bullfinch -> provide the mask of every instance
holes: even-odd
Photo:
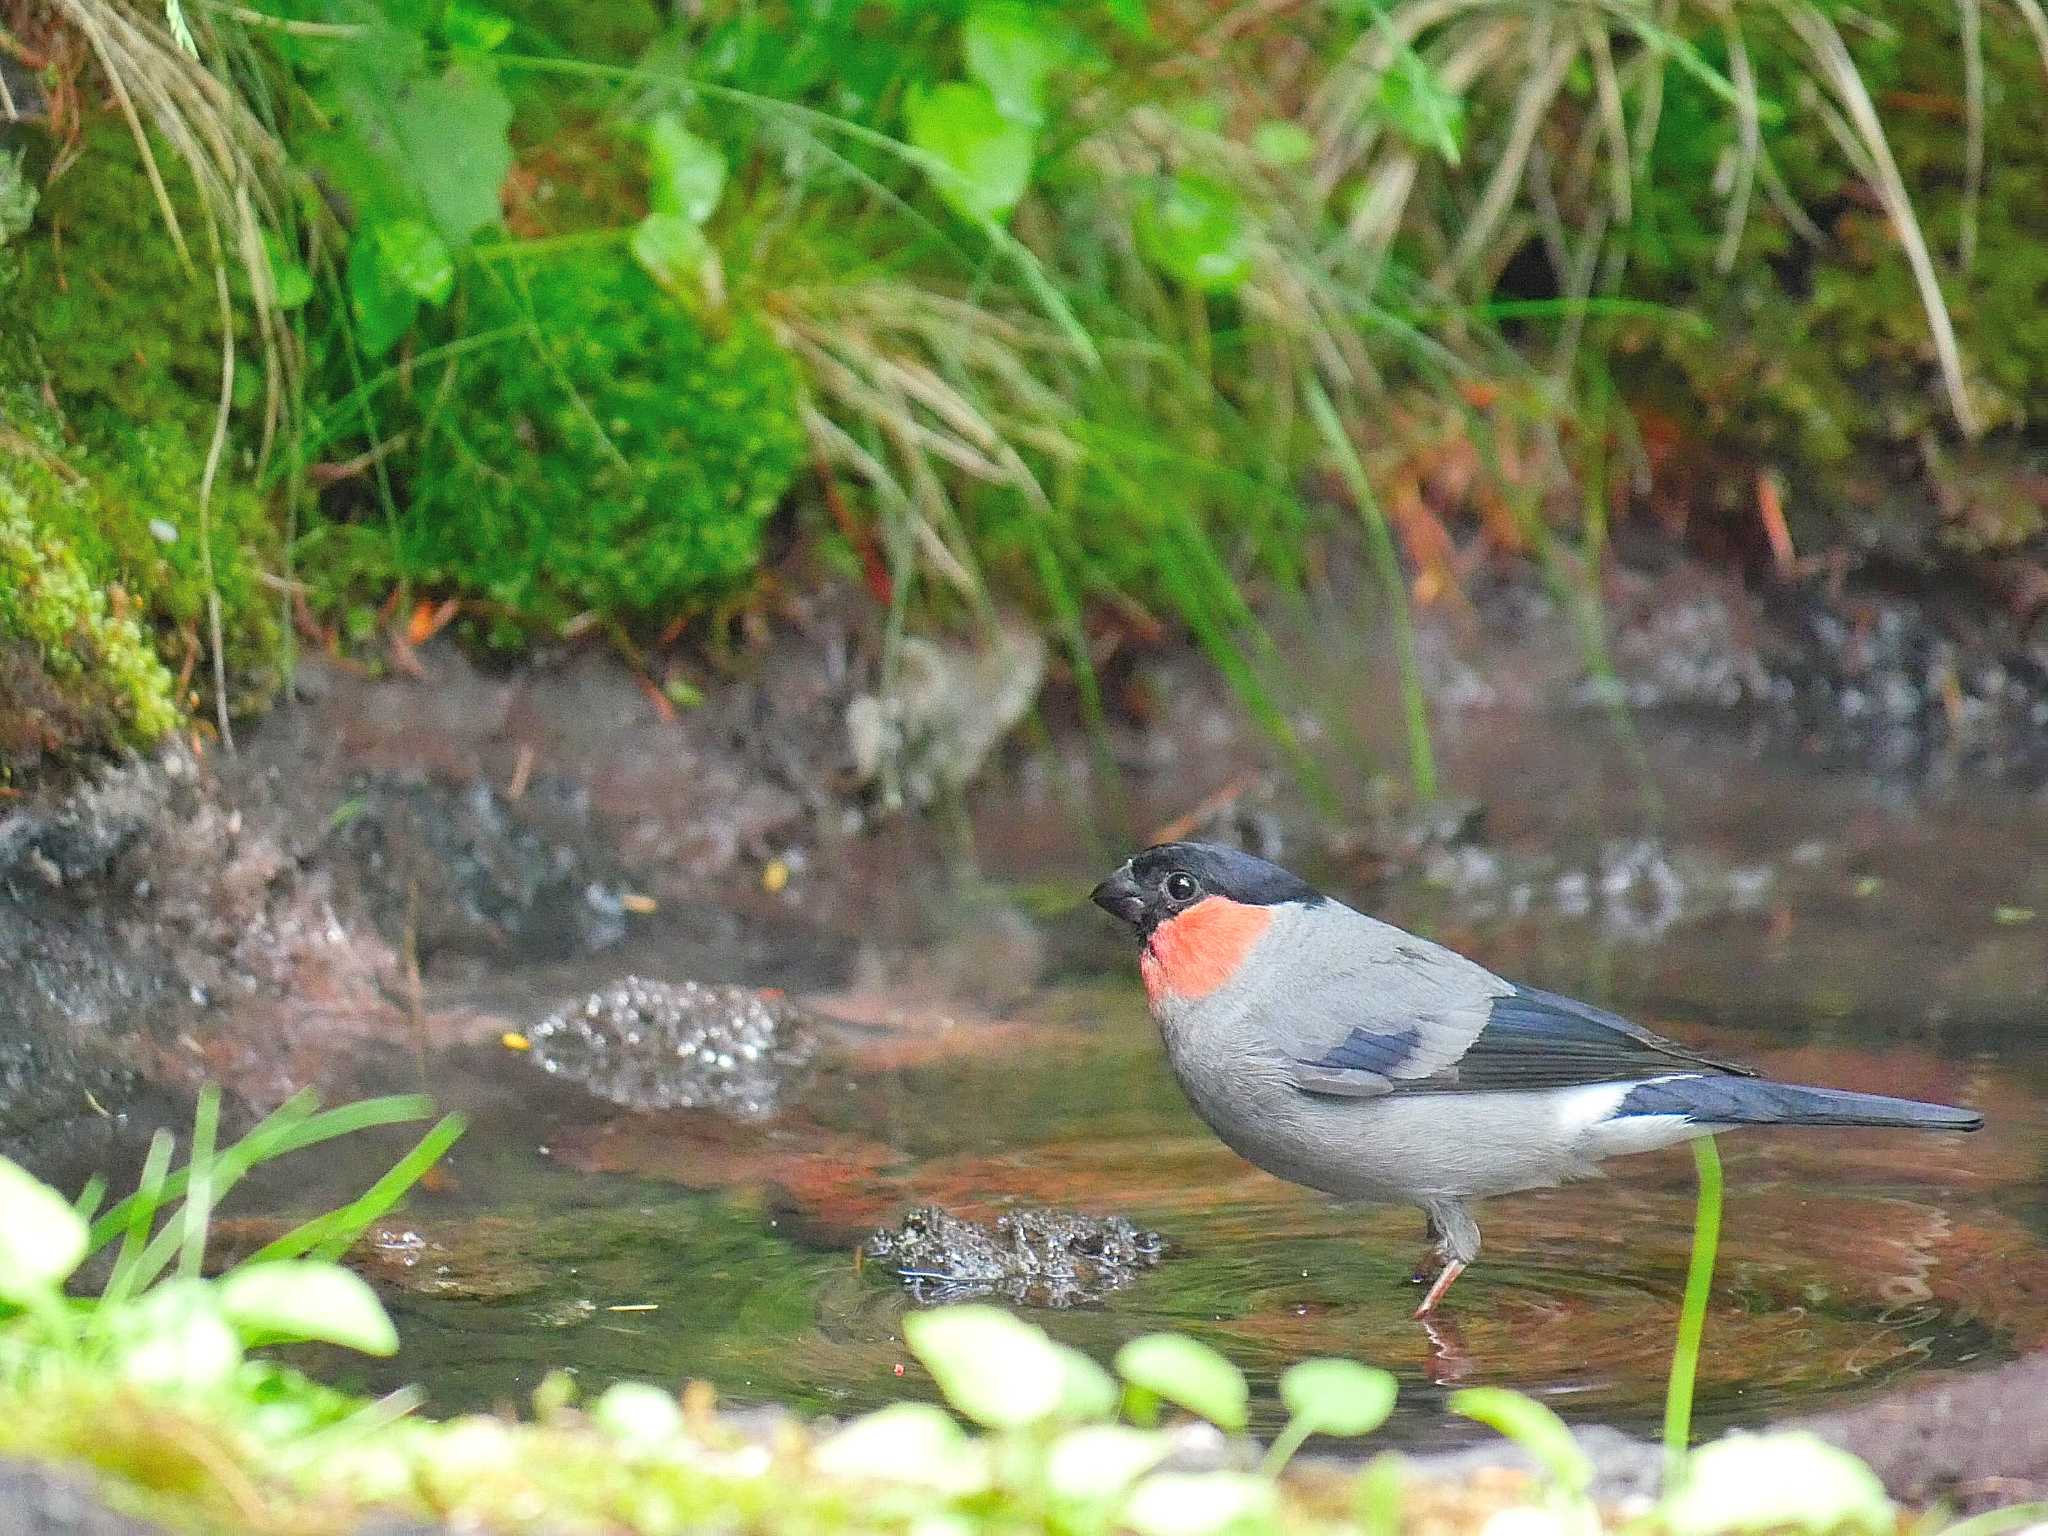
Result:
[[[1983,1117],[1968,1110],[1886,1096],[1765,1081],[1744,1067],[1707,1058],[1608,1011],[1504,979],[1458,953],[1348,908],[1276,865],[1232,848],[1178,841],[1146,849],[1095,888],[1091,899],[1137,932],[1143,982],[1175,1076],[1200,1117],[1236,1152],[1271,1174],[1342,1197],[1413,1204],[1424,1212],[1438,1270],[1415,1316],[1430,1315],[1482,1245],[1467,1201],[1589,1176],[1600,1161],[1739,1127],[1766,1125],[1977,1130]]]

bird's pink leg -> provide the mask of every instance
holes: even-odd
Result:
[[[1418,1319],[1427,1317],[1434,1313],[1438,1305],[1453,1283],[1466,1267],[1465,1261],[1451,1258],[1440,1272],[1413,1316]]]

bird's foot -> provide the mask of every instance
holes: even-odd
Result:
[[[1467,1266],[1463,1260],[1450,1259],[1437,1275],[1429,1290],[1413,1315],[1417,1319],[1423,1319],[1432,1315],[1453,1283]]]

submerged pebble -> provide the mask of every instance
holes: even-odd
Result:
[[[864,1254],[898,1273],[915,1299],[929,1304],[997,1294],[1016,1302],[1058,1308],[1096,1301],[1130,1284],[1142,1270],[1155,1266],[1166,1250],[1164,1238],[1121,1217],[1095,1218],[1046,1208],[1028,1208],[1000,1215],[992,1224],[969,1222],[932,1205],[911,1210],[899,1225],[876,1230],[865,1243]]]
[[[629,976],[548,1017],[528,1033],[533,1058],[550,1074],[581,1085],[600,1098],[633,1109],[712,1109],[744,1119],[773,1115],[790,1081],[814,1056],[815,1042],[797,1010],[780,1000],[740,986],[652,981]]]

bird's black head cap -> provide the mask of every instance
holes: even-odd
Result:
[[[1325,898],[1310,885],[1282,867],[1237,849],[1199,842],[1171,842],[1148,848],[1095,888],[1092,901],[1137,928],[1142,937],[1179,912],[1213,895],[1245,905],[1266,906],[1287,903],[1316,904]]]

